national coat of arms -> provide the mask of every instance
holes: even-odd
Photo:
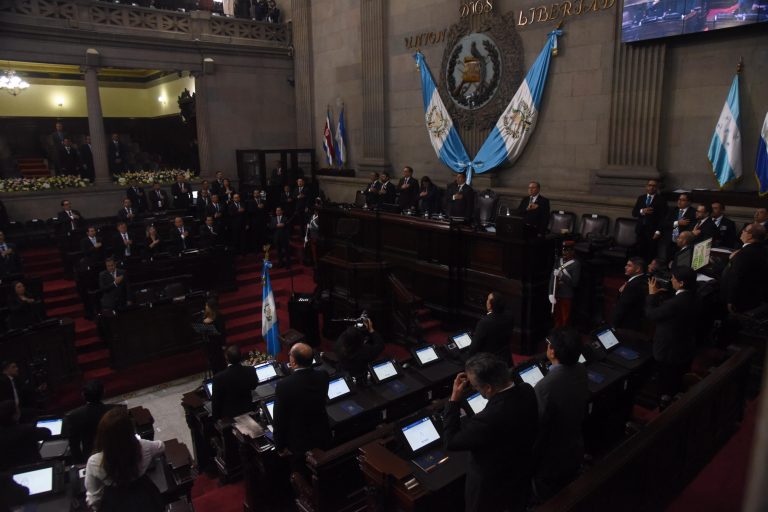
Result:
[[[429,131],[437,138],[441,138],[445,135],[449,128],[450,120],[441,109],[434,105],[426,114],[426,123]]]
[[[531,106],[521,100],[518,104],[502,117],[502,123],[505,133],[515,139],[520,138],[531,126],[533,118],[533,114]]]

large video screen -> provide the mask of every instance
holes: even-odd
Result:
[[[622,42],[629,42],[660,38],[683,34],[710,31],[759,23],[768,22],[768,0],[625,0],[623,9],[622,28]]]

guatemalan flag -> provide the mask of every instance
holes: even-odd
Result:
[[[721,113],[709,147],[708,156],[712,165],[712,169],[721,189],[731,181],[738,179],[742,176],[742,160],[740,126],[739,85],[739,74],[734,77],[727,99]]]
[[[331,167],[334,165],[335,159],[334,145],[334,141],[332,133],[330,116],[330,112],[331,111],[327,110],[326,119],[324,128],[323,141],[323,147],[328,165]]]
[[[280,352],[279,331],[279,327],[274,297],[269,274],[269,269],[273,266],[265,256],[263,271],[263,287],[262,310],[262,335],[266,342],[267,346],[267,350],[270,355],[275,356]]]
[[[557,37],[563,34],[560,29],[549,33],[547,42],[512,99],[502,114],[473,161],[472,166],[475,172],[482,173],[492,169],[507,161],[512,164],[522,153],[536,125],[548,72],[551,56],[557,52]]]
[[[767,112],[761,131],[758,146],[758,152],[756,157],[755,172],[758,183],[758,191],[761,196],[768,194],[768,114]]]
[[[422,90],[426,124],[431,142],[439,159],[455,172],[463,172],[469,164],[469,158],[450,117],[440,96],[422,52],[417,52],[414,57],[421,76]]]
[[[337,126],[336,135],[336,156],[338,167],[341,169],[346,161],[346,134],[344,118],[344,107],[342,106]]]

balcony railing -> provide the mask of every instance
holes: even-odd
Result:
[[[127,35],[143,33],[152,37],[167,38],[214,43],[254,46],[263,46],[287,49],[291,46],[290,24],[262,22],[218,16],[206,11],[181,12],[86,0],[0,0],[0,27],[7,24],[36,26],[42,28],[58,28]]]

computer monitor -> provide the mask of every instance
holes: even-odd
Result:
[[[487,404],[488,400],[483,397],[479,392],[477,392],[467,398],[467,403],[474,414],[477,414],[483,411]]]
[[[328,389],[327,396],[329,400],[334,400],[342,397],[351,393],[351,391],[345,379],[343,377],[330,381]]]
[[[597,332],[595,335],[600,343],[607,352],[616,346],[619,345],[619,341],[616,336],[612,329],[607,328]]]
[[[578,360],[578,362],[583,364],[587,362],[586,359],[583,354],[580,354]]]
[[[402,433],[408,444],[412,452],[416,453],[435,443],[440,440],[440,436],[430,417],[424,417],[406,426],[401,428]]]
[[[13,480],[18,484],[28,488],[30,496],[40,495],[53,492],[54,480],[53,466],[48,466],[41,468],[18,473],[12,475]]]
[[[59,418],[49,419],[41,420],[37,421],[36,426],[39,428],[44,428],[48,429],[53,437],[60,436],[62,432],[63,419]]]
[[[531,386],[535,386],[540,380],[544,378],[544,375],[541,370],[537,365],[534,365],[519,371],[519,375],[522,381],[531,385]]]
[[[192,192],[192,196],[193,200],[197,200],[199,195],[199,191],[197,190],[193,190]]]
[[[271,362],[255,366],[254,370],[257,376],[258,382],[265,382],[277,377],[277,374],[274,366]]]
[[[710,255],[712,247],[712,239],[710,238],[696,243],[693,247],[693,252],[691,264],[691,268],[695,271],[697,271],[709,264],[710,260]]]
[[[208,398],[212,400],[213,392],[213,379],[208,379],[204,381],[204,389]]]
[[[418,361],[421,366],[426,365],[439,359],[439,356],[433,346],[425,346],[427,347],[418,348],[414,350],[414,355]]]
[[[471,345],[472,341],[471,336],[467,333],[463,333],[452,337],[453,342],[455,343],[458,348],[462,350],[467,348]]]
[[[397,376],[398,372],[392,361],[385,361],[380,363],[377,363],[371,366],[375,379],[379,382],[383,382],[387,380],[391,379]]]
[[[274,414],[274,409],[275,401],[271,400],[266,402],[265,407],[268,421],[271,423],[273,422]]]

